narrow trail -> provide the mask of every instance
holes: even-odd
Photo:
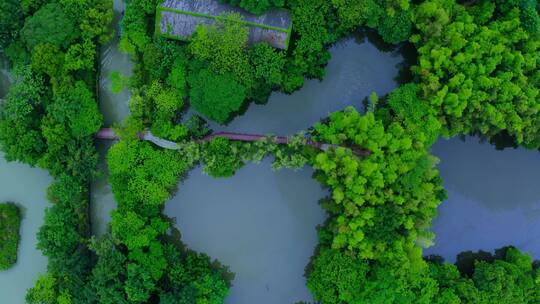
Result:
[[[209,141],[215,138],[220,137],[226,138],[233,141],[253,142],[265,139],[267,136],[256,134],[251,134],[227,132],[217,132],[204,137],[199,141],[204,142]],[[145,131],[140,133],[139,134],[139,138],[143,140],[149,141],[165,149],[176,150],[181,149],[177,143],[163,139],[154,135],[149,131]],[[104,128],[97,132],[95,136],[97,139],[116,140],[119,138],[112,128]],[[338,145],[316,142],[308,139],[306,144],[313,147],[324,151],[338,147]],[[342,146],[352,150],[356,154],[360,156],[369,156],[372,152],[357,146]],[[277,144],[287,144],[290,142],[291,138],[284,136],[273,136],[274,139]]]

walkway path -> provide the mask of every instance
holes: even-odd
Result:
[[[228,132],[218,132],[206,136],[201,139],[201,141],[209,141],[217,137],[223,137],[235,141],[253,142],[265,139],[267,136],[255,134],[248,134]],[[166,149],[175,150],[180,149],[179,145],[174,142],[160,138],[154,135],[149,131],[144,131],[139,134],[140,139],[152,142],[158,146]],[[94,136],[99,139],[103,139],[112,140],[119,139],[112,128],[103,128]],[[306,144],[318,149],[325,151],[331,148],[337,147],[337,145],[316,142],[308,139]],[[370,151],[356,146],[348,147],[356,154],[360,156],[367,156],[371,154]],[[279,144],[288,144],[291,138],[283,136],[274,136],[275,142]]]

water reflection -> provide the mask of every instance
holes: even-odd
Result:
[[[165,212],[168,216],[176,217],[184,242],[192,249],[207,253],[212,257],[218,259],[236,274],[231,294],[226,303],[236,304],[259,303],[263,304],[286,303],[311,299],[303,278],[304,269],[317,243],[315,226],[323,221],[324,213],[316,202],[327,194],[316,181],[311,178],[311,168],[296,172],[288,170],[272,172],[266,160],[261,166],[249,165],[230,179],[218,180],[202,175],[200,168],[195,170],[180,188],[177,195],[166,205]],[[396,88],[395,76],[402,58],[397,52],[382,53],[363,37],[360,44],[354,39],[345,40],[331,49],[332,58],[327,67],[324,80],[307,80],[303,88],[293,94],[273,93],[266,105],[252,104],[243,116],[237,117],[228,126],[211,125],[214,130],[222,130],[257,133],[292,134],[308,128],[330,113],[352,105],[361,111],[362,100],[374,91],[381,96]]]
[[[99,108],[104,117],[104,125],[109,126],[120,122],[129,115],[129,105],[130,91],[126,89],[119,93],[113,93],[111,90],[111,81],[109,76],[112,71],[118,71],[127,76],[131,76],[133,65],[130,56],[123,53],[118,49],[119,37],[118,32],[112,41],[106,45],[102,47],[100,55],[101,57],[101,65],[99,79]],[[96,141],[96,147],[99,153],[99,159],[98,168],[102,175],[93,182],[91,186],[91,209],[92,229],[93,233],[100,235],[106,232],[110,221],[110,211],[117,207],[108,180],[108,170],[106,162],[106,157],[108,150],[113,143],[110,141]],[[119,21],[125,10],[125,3],[120,0],[114,0],[114,17],[113,24],[115,29],[119,31]]]
[[[478,139],[469,137],[464,141],[459,139],[441,140],[433,147],[433,153],[442,160],[439,166],[442,173],[446,189],[459,193],[467,198],[478,202],[487,208],[496,210],[513,209],[517,206],[526,210],[532,210],[540,201],[540,191],[537,184],[540,179],[540,153],[522,148],[499,151],[488,143],[480,143]]]
[[[106,158],[107,153],[109,148],[113,145],[113,141],[96,140],[96,148],[99,154],[98,169],[101,175],[96,179],[94,181],[91,186],[91,225],[93,234],[98,235],[104,235],[108,230],[108,225],[111,220],[111,211],[115,209],[117,205],[114,198],[109,180],[109,175]]]
[[[279,93],[273,93],[266,105],[251,104],[245,114],[235,119],[227,126],[211,125],[212,129],[220,131],[250,132],[255,133],[293,134],[301,130],[305,130],[321,119],[327,117],[329,113],[337,111],[351,105],[361,110],[363,99],[375,91],[381,96],[393,90],[396,86],[394,79],[397,74],[398,66],[402,61],[402,56],[397,52],[383,53],[364,38],[360,44],[354,39],[344,40],[336,45],[330,50],[332,57],[326,69],[326,76],[322,81],[316,80],[306,80],[305,84],[302,89],[290,95]]]
[[[230,296],[226,299],[226,303],[237,304],[258,303],[262,304],[291,303],[302,300],[312,300],[305,284],[304,269],[317,244],[316,226],[323,223],[325,214],[316,202],[327,194],[316,181],[311,178],[312,169],[306,168],[298,172],[290,170],[271,171],[270,159],[258,165],[250,164],[240,170],[235,176],[225,179],[217,179],[204,175],[200,168],[191,172],[189,178],[179,186],[178,194],[166,205],[165,215],[175,217],[184,242],[193,250],[204,252],[228,266],[235,275]]]
[[[119,25],[120,19],[124,12],[125,8],[125,3],[120,0],[114,0],[114,7],[113,27],[117,32],[113,39],[106,45],[101,47],[100,58],[99,93],[99,100],[100,110],[104,117],[104,122],[105,126],[111,126],[112,124],[120,122],[129,115],[129,102],[130,94],[128,88],[119,93],[112,93],[111,88],[110,72],[117,71],[126,76],[131,76],[132,72],[133,64],[130,56],[120,51],[118,47],[119,43]]]
[[[436,234],[435,245],[424,252],[428,254],[439,254],[449,261],[454,261],[456,254],[462,251],[471,250],[476,251],[480,249],[490,251],[508,245],[513,245],[529,253],[536,258],[540,258],[540,189],[537,184],[540,179],[540,153],[521,148],[498,151],[489,143],[481,143],[475,138],[467,138],[465,142],[457,139],[439,141],[433,148],[433,153],[442,160],[439,166],[445,187],[448,191],[448,200],[439,207],[439,214],[433,224],[433,230]]]
[[[0,53],[0,100],[4,98],[7,94],[10,86],[12,82],[12,78],[11,74],[9,70],[9,64],[7,58],[6,59],[2,53]]]

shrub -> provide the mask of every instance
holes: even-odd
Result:
[[[20,212],[18,207],[11,203],[2,203],[0,206],[0,270],[5,270],[16,264],[18,246],[20,238],[19,232],[20,224]]]
[[[220,123],[224,123],[230,118],[231,114],[239,110],[246,96],[246,88],[237,82],[231,74],[227,73],[220,75],[212,72],[206,68],[193,75],[190,75],[189,82],[191,87],[190,96],[191,104],[195,110],[212,120]]]

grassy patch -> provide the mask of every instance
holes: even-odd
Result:
[[[6,270],[15,264],[17,259],[17,254],[20,237],[19,233],[20,223],[20,213],[19,209],[15,204],[9,203],[1,203],[0,206],[0,270]]]

